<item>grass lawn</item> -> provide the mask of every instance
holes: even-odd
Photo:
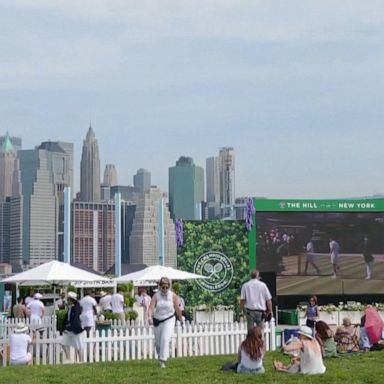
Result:
[[[191,383],[201,384],[206,383],[258,383],[322,383],[332,384],[336,383],[345,384],[362,383],[366,384],[373,383],[384,383],[384,352],[376,352],[341,358],[326,359],[325,363],[327,368],[326,374],[313,376],[291,375],[273,371],[272,360],[277,359],[288,362],[288,358],[277,352],[267,354],[265,361],[266,373],[261,375],[247,375],[220,371],[221,365],[228,361],[234,360],[235,356],[216,356],[174,359],[169,361],[166,369],[160,369],[155,361],[146,360],[141,361],[54,366],[12,367],[0,368],[0,383],[14,384],[18,383],[27,384],[43,384],[48,383],[57,384],[68,383],[75,384],[79,383],[84,384],[89,383],[96,384],[101,383],[116,384],[125,383],[129,384],[140,383],[144,384],[151,383],[159,384],[164,383],[180,384]]]

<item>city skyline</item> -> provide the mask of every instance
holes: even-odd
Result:
[[[95,0],[91,2],[60,1],[52,3],[45,0],[30,2],[20,1],[0,5],[0,26],[2,45],[0,65],[0,133],[23,138],[23,149],[31,149],[47,140],[74,142],[75,190],[79,191],[81,148],[90,121],[98,139],[102,169],[108,164],[115,164],[121,185],[132,184],[132,177],[140,167],[151,171],[153,184],[166,191],[168,183],[168,169],[180,155],[191,157],[196,165],[201,166],[222,147],[233,146],[236,153],[236,196],[261,196],[283,198],[330,198],[372,195],[383,191],[382,150],[384,113],[381,107],[384,85],[381,81],[384,5],[376,0],[365,4],[353,0],[346,3],[323,2],[277,1],[237,2],[230,0],[195,3],[113,1]]]

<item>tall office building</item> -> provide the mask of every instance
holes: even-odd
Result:
[[[1,147],[0,154],[0,202],[4,202],[7,197],[15,196],[19,194],[19,185],[18,164],[17,155],[16,151],[13,146],[10,136],[7,134],[3,143]]]
[[[0,204],[0,263],[9,263],[10,259],[10,234],[11,236],[10,227],[10,205],[9,201],[2,201]]]
[[[161,257],[164,256],[164,265],[172,267],[177,267],[176,250],[176,240],[174,223],[165,204],[161,205],[161,200],[165,198],[163,194],[158,188],[151,187],[149,191],[145,192],[141,197],[136,207],[135,216],[133,222],[132,231],[129,240],[129,249],[130,263],[144,264],[149,265],[157,265],[161,263]],[[164,255],[161,254],[164,249]],[[163,233],[164,237],[160,235]]]
[[[83,142],[81,165],[80,182],[80,197],[81,201],[92,202],[96,202],[100,201],[100,163],[98,143],[93,130],[91,126],[90,126],[87,133],[86,138]]]
[[[59,244],[61,240],[59,226],[62,219],[60,215],[60,207],[63,200],[63,191],[66,186],[73,187],[73,144],[60,142],[44,142],[34,150],[22,150],[18,152],[20,172],[21,196],[11,199],[11,240],[11,263],[16,271],[28,266],[33,267],[50,260],[59,258]],[[62,148],[67,147],[68,153]]]
[[[220,203],[226,205],[233,205],[235,202],[235,156],[233,147],[222,147],[219,152],[219,172],[220,194]],[[227,208],[222,211],[224,217],[229,215],[231,211],[231,208]]]
[[[207,209],[208,219],[215,219],[220,218],[220,189],[219,166],[219,161],[218,157],[210,157],[206,159],[206,185],[207,193],[206,197],[207,203]]]
[[[104,172],[103,184],[110,187],[118,185],[117,171],[115,165],[113,164],[106,164]]]
[[[169,205],[172,218],[190,220],[201,220],[202,216],[202,203],[204,200],[204,172],[203,168],[194,164],[192,158],[188,157],[180,157],[175,166],[169,168]]]
[[[137,170],[137,171],[133,178],[133,182],[135,190],[139,193],[143,193],[149,190],[151,186],[151,174],[148,170],[141,168]]]
[[[22,149],[22,140],[20,137],[10,136],[9,135],[7,131],[6,135],[2,136],[0,136],[0,147],[1,148],[3,147],[4,143],[7,139],[10,139],[11,142],[13,147],[16,152]],[[0,151],[2,150],[0,149]]]

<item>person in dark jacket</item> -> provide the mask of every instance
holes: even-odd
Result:
[[[83,330],[81,323],[80,317],[82,309],[78,300],[77,299],[77,294],[74,292],[68,292],[68,312],[67,317],[65,323],[65,329],[62,342],[62,345],[74,348],[79,361],[82,362],[83,358],[84,343]],[[67,358],[68,356],[68,347],[66,350]]]

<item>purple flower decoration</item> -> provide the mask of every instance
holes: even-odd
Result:
[[[176,239],[176,243],[179,247],[183,246],[184,242],[183,235],[183,222],[181,219],[177,219],[175,222]]]
[[[247,231],[251,231],[253,226],[253,215],[254,215],[256,211],[253,203],[253,199],[251,198],[246,198],[246,204],[244,212],[245,226],[247,230]]]

